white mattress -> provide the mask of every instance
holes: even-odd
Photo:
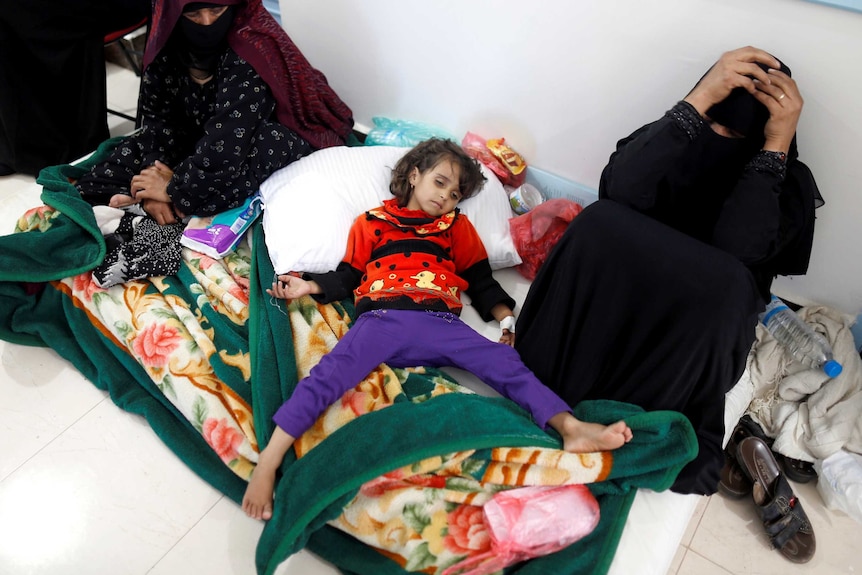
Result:
[[[668,571],[700,497],[696,495],[681,495],[668,491],[659,493],[643,489],[638,491],[632,506],[615,556],[609,571],[610,575],[628,575],[635,573],[642,575],[666,575]],[[307,551],[302,551],[283,562],[276,571],[279,575],[339,575],[337,570]],[[494,271],[495,277],[520,306],[527,294],[530,283],[513,268]],[[488,338],[496,340],[499,336],[499,327],[495,322],[485,323],[471,306],[465,306],[461,318]],[[470,373],[454,368],[447,368],[446,371],[464,385],[481,394],[494,395],[496,393]]]

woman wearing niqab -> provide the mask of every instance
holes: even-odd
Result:
[[[152,22],[143,61],[144,68],[139,106],[142,129],[118,142],[105,161],[97,163],[75,183],[83,198],[91,204],[127,210],[121,219],[100,226],[112,240],[104,262],[93,271],[94,281],[102,287],[144,277],[176,274],[181,258],[180,238],[187,216],[209,216],[243,205],[272,173],[320,148],[345,144],[353,126],[352,113],[329,86],[323,73],[313,68],[259,0],[216,0],[209,2],[191,2],[187,0],[156,0],[153,5]]]
[[[676,410],[688,416],[699,442],[699,455],[681,471],[671,489],[683,493],[714,494],[723,463],[724,395],[740,379],[754,338],[757,316],[764,308],[774,276],[806,273],[813,239],[814,209],[823,202],[809,169],[798,159],[795,132],[803,101],[786,65],[762,50],[749,47],[725,53],[684,99],[660,118],[620,140],[601,176],[598,201],[587,207],[570,225],[534,280],[517,323],[517,348],[525,362],[541,380],[574,406],[583,399],[611,399],[636,404],[647,410]]]
[[[331,89],[322,73],[312,67],[282,29],[257,0],[217,0],[210,2],[190,2],[186,0],[156,0],[145,53],[140,106],[142,131],[125,139],[106,162],[98,165],[77,183],[84,197],[94,205],[107,204],[118,192],[144,200],[144,210],[156,195],[170,202],[172,210],[185,215],[210,215],[241,205],[271,173],[318,148],[344,144],[353,126],[351,111]],[[131,179],[158,161],[172,170],[165,195],[147,193],[142,185],[130,186]],[[199,24],[186,17],[191,13],[227,7],[214,22]],[[152,214],[162,224],[175,222],[174,217]]]

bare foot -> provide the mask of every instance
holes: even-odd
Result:
[[[276,425],[274,430],[269,442],[260,454],[257,464],[243,498],[242,508],[248,516],[257,519],[269,520],[273,514],[273,497],[277,470],[282,464],[285,454],[291,447],[295,438]]]
[[[273,500],[273,496],[275,481],[275,468],[269,470],[265,467],[258,465],[253,472],[242,501],[242,509],[248,516],[257,519],[269,520],[272,516]]]
[[[609,425],[605,425],[581,421],[577,419],[569,413],[564,412],[553,417],[548,423],[559,432],[563,439],[563,446],[565,451],[575,453],[587,453],[599,451],[609,451],[620,447],[632,439],[632,431],[623,420]]]

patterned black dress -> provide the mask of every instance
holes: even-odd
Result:
[[[94,206],[107,205],[114,194],[130,194],[131,178],[158,160],[171,167],[175,173],[166,188],[175,208],[185,215],[209,216],[238,206],[257,191],[264,180],[277,170],[310,153],[313,149],[306,140],[274,119],[276,103],[270,89],[253,67],[231,50],[227,49],[212,79],[203,85],[194,82],[171,50],[164,50],[146,69],[142,82],[141,101],[142,129],[119,143],[105,162],[97,164],[76,183],[84,199]],[[139,278],[177,273],[181,262],[180,237],[185,226],[183,222],[160,226],[134,205],[108,234],[108,252],[104,261],[92,274],[96,283],[104,287]]]
[[[105,162],[97,165],[77,183],[84,198],[93,205],[106,205],[113,194],[130,193],[129,186],[132,177],[159,159],[175,172],[167,191],[177,209],[186,215],[208,216],[238,206],[259,189],[261,182],[278,169],[310,153],[313,149],[304,139],[275,120],[275,101],[268,86],[248,63],[228,48],[213,79],[202,86],[192,80],[186,68],[167,49],[148,66],[143,77],[141,97],[142,131],[123,140]]]

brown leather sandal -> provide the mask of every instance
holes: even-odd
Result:
[[[740,499],[748,495],[752,492],[752,484],[743,470],[735,458],[731,458],[726,456],[724,465],[721,470],[718,488],[719,492],[728,497],[735,499]]]
[[[737,451],[739,443],[747,437],[754,436],[764,438],[761,427],[748,415],[744,415],[738,422],[730,436],[724,451],[725,457],[725,463],[720,473],[718,489],[725,496],[735,499],[740,499],[750,494],[752,489],[752,483],[737,461]]]
[[[759,437],[747,437],[738,444],[737,458],[742,468],[753,483],[752,494],[759,515],[774,548],[778,549],[788,560],[798,563],[805,563],[813,557],[816,546],[815,536],[807,516],[775,459],[768,445]]]

